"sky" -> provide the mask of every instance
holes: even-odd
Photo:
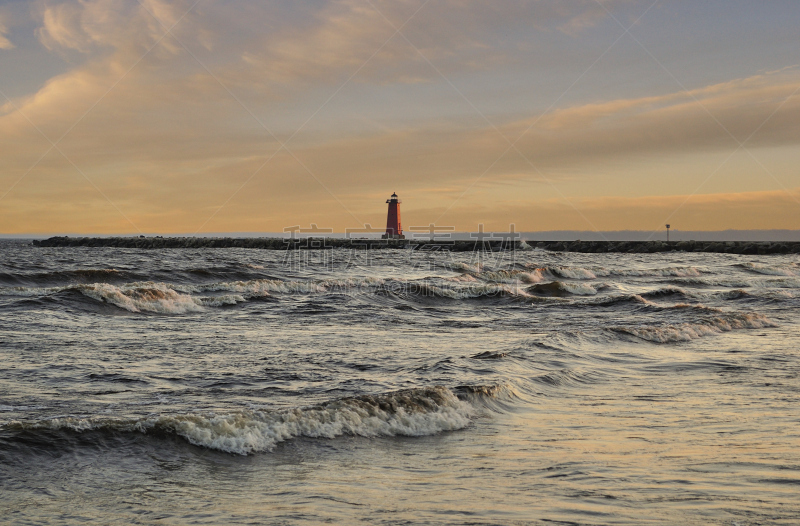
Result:
[[[403,228],[433,224],[462,231],[505,230],[513,223],[518,231],[571,230],[661,230],[667,222],[681,230],[798,229],[800,225],[800,5],[797,0],[339,0],[335,1],[155,0],[0,0],[0,234],[278,232],[295,225],[344,230],[385,224],[387,198],[395,191],[401,197]]]

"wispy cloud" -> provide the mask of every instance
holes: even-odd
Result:
[[[15,47],[13,43],[7,38],[8,30],[7,24],[4,20],[4,17],[0,13],[0,49],[7,50],[13,49]]]

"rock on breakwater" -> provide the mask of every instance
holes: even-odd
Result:
[[[689,252],[724,253],[752,255],[779,254],[795,254],[800,253],[800,242],[770,242],[734,241],[718,242],[698,241],[583,241],[550,241],[528,242],[532,247],[553,251],[589,253],[648,253],[678,251]]]
[[[32,242],[34,246],[45,247],[103,247],[149,249],[172,248],[245,248],[275,250],[297,250],[308,249],[315,250],[335,248],[376,249],[404,249],[408,248],[465,252],[476,250],[494,251],[529,248],[520,241],[512,241],[500,239],[454,241],[404,240],[321,238],[228,238],[178,237],[114,237],[102,238],[58,236]]]
[[[245,248],[273,250],[347,248],[372,249],[435,249],[461,252],[479,250],[496,251],[500,250],[537,248],[552,251],[588,253],[648,253],[677,251],[755,255],[780,254],[800,254],[800,242],[762,242],[740,241],[715,242],[701,241],[546,241],[531,242],[490,239],[480,242],[473,240],[432,241],[411,239],[401,240],[322,238],[228,238],[178,237],[110,237],[104,238],[58,236],[32,242],[37,247],[102,247],[152,249],[167,248]]]

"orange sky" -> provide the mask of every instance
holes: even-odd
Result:
[[[701,5],[630,0],[564,2],[448,0],[294,2],[285,4],[256,2],[69,0],[0,3],[0,233],[167,233],[281,231],[285,226],[315,224],[337,230],[385,221],[385,199],[395,190],[403,200],[403,226],[440,224],[473,231],[479,222],[498,230],[514,222],[519,230],[656,230],[668,222],[683,230],[800,228],[800,72],[796,36],[800,15],[791,3],[706,2]]]

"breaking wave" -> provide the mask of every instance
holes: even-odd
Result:
[[[583,283],[573,283],[567,282],[555,281],[544,284],[537,284],[527,289],[528,293],[550,296],[579,295],[586,296],[597,295],[597,289],[593,286]]]
[[[536,270],[544,271],[554,276],[572,279],[595,279],[599,277],[698,277],[707,272],[699,267],[675,267],[648,269],[619,269],[604,267],[590,267],[588,268],[580,267],[554,266],[552,267],[537,268]],[[529,264],[527,268],[536,268],[534,265]]]
[[[455,287],[441,286],[427,282],[421,281],[419,282],[393,282],[382,287],[381,291],[401,295],[409,295],[417,297],[433,297],[457,300],[487,298],[496,297],[510,297],[527,296],[521,288],[512,285],[485,283],[469,283],[463,286]]]
[[[765,275],[779,276],[794,277],[798,275],[795,271],[789,269],[784,266],[773,266],[755,263],[748,263],[739,264],[740,267],[752,272]]]
[[[500,283],[538,283],[546,279],[545,275],[546,269],[535,269],[531,271],[513,270],[504,270],[490,271],[479,273],[478,277],[482,280],[489,282]],[[476,279],[471,273],[464,276],[469,276]]]
[[[310,407],[275,411],[244,411],[221,415],[160,415],[137,419],[105,418],[60,418],[34,423],[14,423],[7,427],[19,430],[45,430],[125,432],[177,435],[194,445],[241,455],[273,450],[277,444],[297,437],[320,438],[333,438],[344,435],[369,437],[390,436],[423,436],[466,428],[474,411],[473,405],[461,400],[451,391],[443,386],[400,391],[381,395],[345,398]]]
[[[575,306],[591,305],[600,306],[610,306],[626,304],[633,304],[651,306],[658,306],[654,303],[637,294],[625,294],[623,295],[617,295],[594,298],[587,300],[583,303],[576,303]]]
[[[597,276],[593,271],[578,267],[549,267],[547,270],[551,273],[557,276],[572,279],[585,279],[589,280],[598,278]]]
[[[73,288],[86,296],[99,301],[112,304],[132,312],[152,312],[166,314],[182,314],[192,312],[199,312],[203,310],[202,301],[189,295],[179,293],[164,284],[148,282],[149,283],[135,283],[121,286],[99,283],[88,285],[79,285]]]

